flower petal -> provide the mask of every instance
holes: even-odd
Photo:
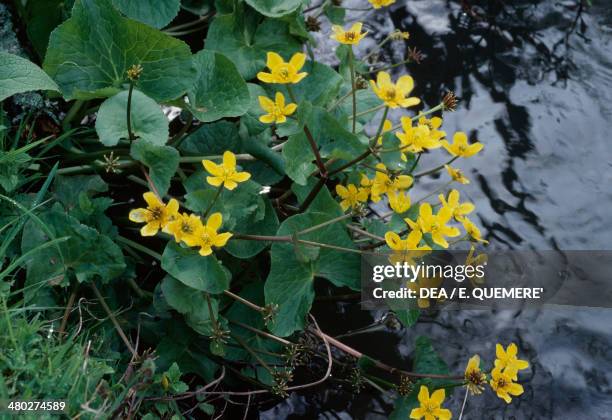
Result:
[[[221,226],[222,224],[222,215],[219,211],[215,213],[211,214],[206,223],[206,227],[216,232]]]
[[[302,68],[305,63],[306,59],[306,55],[303,53],[295,53],[291,58],[289,62],[290,65],[293,66],[296,71],[298,71]]]
[[[268,52],[267,55],[267,60],[266,64],[269,69],[272,70],[284,64],[284,60],[283,59],[278,53],[274,52]]]
[[[408,75],[404,75],[399,78],[397,82],[397,87],[399,90],[404,96],[409,94],[414,88],[414,81],[412,77]]]
[[[223,166],[226,170],[230,169],[230,170],[235,168],[236,166],[236,156],[230,151],[225,151],[223,155]]]
[[[163,205],[163,202],[152,192],[147,192],[143,194],[144,201],[145,200],[149,207],[159,207]]]
[[[258,96],[258,100],[260,105],[262,109],[269,113],[273,113],[275,104],[274,103],[271,99],[265,96]]]
[[[159,229],[159,222],[150,222],[141,228],[140,232],[142,236],[152,236],[156,235]]]

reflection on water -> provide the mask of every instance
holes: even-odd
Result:
[[[609,135],[612,121],[612,3],[608,0],[594,0],[589,8],[586,1],[515,1],[487,0],[475,1],[409,0],[377,13],[357,13],[353,17],[370,22],[379,40],[396,27],[412,33],[408,45],[417,47],[426,55],[422,63],[399,70],[414,75],[418,94],[429,107],[438,103],[440,95],[450,88],[463,100],[457,112],[445,115],[445,128],[449,133],[462,129],[485,144],[483,155],[457,163],[473,181],[460,192],[477,204],[478,220],[492,247],[504,249],[612,250],[612,142]],[[493,362],[495,342],[516,342],[533,367],[524,377],[525,395],[508,405],[490,393],[468,401],[465,419],[498,418],[612,419],[612,311],[591,309],[544,309],[524,311],[472,312],[446,312],[423,318],[413,329],[354,336],[345,340],[356,348],[407,369],[416,335],[429,335],[453,372],[462,372],[468,356],[477,352],[488,363]],[[321,387],[319,391],[297,395],[261,414],[262,418],[385,418],[392,408],[391,401],[370,388],[353,398],[349,392]],[[345,330],[368,325],[377,314],[362,313],[358,304],[320,304],[315,309],[320,320],[335,319],[328,329],[336,328],[341,316]],[[406,50],[396,44],[384,50],[384,61],[400,62]],[[430,176],[418,185],[415,197],[438,187],[443,181]],[[325,29],[317,52],[333,60]],[[443,162],[444,154],[436,152],[426,158],[423,169]],[[460,408],[463,394],[455,391],[448,403],[456,414]],[[346,6],[363,7],[364,1],[345,1]],[[369,49],[378,41],[372,39],[359,48]]]

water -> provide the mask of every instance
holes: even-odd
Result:
[[[431,107],[448,88],[462,98],[458,111],[445,116],[445,131],[463,130],[486,145],[482,155],[456,163],[473,182],[460,191],[478,206],[476,220],[495,249],[610,250],[612,245],[612,142],[609,136],[612,118],[612,3],[607,0],[593,1],[592,7],[578,7],[577,1],[468,1],[410,0],[376,13],[353,12],[352,17],[369,22],[378,39],[359,46],[365,51],[396,27],[411,32],[409,43],[427,56],[420,65],[410,65],[400,71],[414,75],[417,84],[416,93]],[[424,318],[413,328],[396,332],[380,332],[346,338],[347,343],[386,362],[408,369],[415,336],[428,335],[453,372],[462,373],[468,356],[477,353],[490,364],[494,358],[495,342],[518,343],[521,355],[530,361],[531,369],[521,377],[526,393],[509,405],[490,393],[469,400],[463,418],[570,419],[612,419],[612,310],[577,308],[486,312],[445,312]],[[370,388],[355,397],[338,384],[295,395],[261,413],[261,418],[365,418],[370,419],[385,418],[392,409],[393,402]],[[317,303],[314,310],[320,320],[331,333],[339,333],[366,325],[379,315],[361,312],[358,303]],[[414,191],[417,198],[446,182],[429,176]],[[324,28],[316,54],[333,62],[332,44],[325,41],[328,31]],[[401,61],[406,47],[396,43],[383,51],[385,60]],[[457,390],[445,405],[458,415],[464,394]],[[433,167],[447,159],[443,153],[435,153],[423,160],[422,169]],[[364,1],[352,1],[344,4],[363,8]]]

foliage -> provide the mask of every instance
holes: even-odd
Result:
[[[417,114],[412,77],[386,74],[386,64],[357,57],[351,46],[368,36],[359,25],[334,29],[339,66],[321,64],[313,54],[314,41],[306,29],[308,4],[304,0],[162,1],[77,0],[69,13],[64,3],[29,0],[21,12],[33,47],[44,59],[42,69],[27,59],[0,52],[0,99],[32,90],[60,92],[47,98],[60,112],[51,130],[38,113],[14,121],[1,113],[0,150],[0,291],[1,315],[0,398],[66,399],[70,415],[118,417],[167,418],[223,414],[224,404],[213,393],[250,392],[248,404],[260,403],[259,395],[277,397],[340,377],[346,366],[375,390],[397,395],[395,414],[405,418],[416,408],[420,390],[398,391],[406,378],[433,391],[427,395],[442,410],[436,388],[470,387],[470,378],[451,374],[427,337],[416,339],[412,369],[387,366],[328,336],[313,315],[313,306],[320,289],[338,296],[360,290],[361,256],[372,249],[404,256],[408,251],[446,248],[459,242],[486,243],[477,226],[467,218],[474,209],[449,185],[466,181],[456,168],[441,166],[418,173],[429,152],[449,154],[448,164],[477,154],[483,146],[462,132],[449,136],[441,129],[443,112],[453,111],[457,100],[451,92],[436,105]],[[451,180],[440,187],[440,203],[409,197],[420,177],[447,171]],[[513,366],[525,367],[510,348],[496,363],[495,378],[517,377]],[[342,7],[324,1],[316,14],[341,24],[345,15]],[[420,311],[389,306],[406,329],[417,322]],[[403,110],[402,123],[387,121],[389,107]],[[324,379],[304,384],[304,365]],[[499,380],[491,385],[503,399],[509,396]],[[204,40],[204,49],[197,51],[192,33]],[[408,37],[394,32],[383,43]],[[41,16],[48,12],[51,24],[41,24]],[[388,213],[371,212],[374,202]]]

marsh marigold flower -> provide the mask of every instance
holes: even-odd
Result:
[[[407,218],[405,220],[413,230],[420,230],[424,233],[430,233],[433,241],[438,245],[444,248],[448,248],[449,245],[445,237],[455,237],[460,235],[458,228],[447,226],[452,216],[452,212],[447,208],[441,208],[438,213],[439,214],[434,215],[430,203],[423,203],[420,207],[417,222],[412,221],[411,219]]]
[[[391,178],[386,172],[386,168],[384,164],[380,163],[376,165],[377,170],[373,182],[372,180],[371,195],[372,201],[377,202],[381,200],[381,196],[390,192],[402,191],[410,187],[413,183],[413,177],[406,175],[401,175]]]
[[[480,359],[479,355],[473,355],[469,360],[465,370],[464,377],[467,383],[466,386],[469,391],[473,394],[481,394],[484,388],[484,384],[486,383],[486,375],[481,371],[480,366]]]
[[[388,107],[393,108],[403,107],[404,108],[420,104],[420,99],[415,97],[406,97],[414,89],[414,82],[412,77],[407,75],[402,76],[398,79],[396,84],[392,83],[389,74],[386,72],[382,71],[377,74],[377,78],[376,82],[370,79],[370,83],[374,92]]]
[[[511,396],[516,396],[521,395],[524,391],[522,385],[514,382],[512,376],[516,371],[509,371],[506,369],[502,370],[499,366],[492,370],[491,375],[490,386],[496,393],[498,397],[509,403],[511,402],[512,398]]]
[[[390,231],[385,234],[385,241],[389,248],[393,251],[389,257],[389,261],[393,264],[406,262],[410,264],[415,264],[415,258],[422,257],[431,251],[431,247],[426,245],[422,246],[419,246],[422,238],[422,231],[414,230],[407,235],[406,239],[402,240],[400,236],[397,233]]]
[[[421,289],[431,290],[432,288],[438,289],[443,282],[443,278],[435,276],[431,277],[420,275],[417,280],[409,283],[407,288],[414,291],[414,296],[417,296],[417,301],[417,306],[422,309],[428,309],[431,305],[430,298],[428,297],[418,297],[418,296],[422,296]],[[443,301],[445,298],[431,298],[435,301]]]
[[[236,157],[231,151],[224,151],[222,164],[217,164],[209,160],[203,160],[202,163],[204,167],[212,176],[208,176],[206,179],[209,184],[217,187],[222,185],[229,190],[232,190],[236,188],[238,183],[247,181],[252,176],[247,172],[237,172],[236,167]]]
[[[393,211],[400,214],[405,212],[410,209],[411,203],[410,195],[406,192],[398,191],[393,191],[388,193],[389,205]]]
[[[168,233],[173,235],[177,243],[182,241],[189,246],[195,246],[198,241],[195,233],[203,226],[200,217],[195,214],[190,214],[184,213],[178,215],[164,227],[164,232]]]
[[[452,180],[458,182],[462,184],[468,184],[470,183],[469,179],[464,176],[461,170],[454,168],[449,165],[444,165],[445,168],[450,176]]]
[[[367,32],[361,32],[363,23],[357,22],[352,25],[350,29],[344,30],[342,26],[336,25],[332,25],[332,30],[334,33],[329,37],[335,40],[342,44],[352,45],[356,45],[366,36]]]
[[[525,360],[517,359],[518,349],[515,343],[510,343],[505,351],[503,347],[499,342],[496,346],[496,353],[495,368],[500,368],[511,373],[512,380],[517,380],[517,371],[529,368],[529,363]]]
[[[297,110],[297,105],[293,103],[285,104],[285,96],[280,92],[276,92],[274,101],[264,96],[258,96],[259,103],[262,109],[268,113],[262,116],[258,119],[263,123],[276,123],[278,124],[286,122],[287,118],[286,117],[293,114]]]
[[[368,0],[374,9],[379,9],[386,6],[392,5],[397,0]]]
[[[451,210],[453,216],[456,220],[460,222],[469,214],[474,211],[475,207],[473,203],[468,202],[460,203],[460,194],[458,190],[454,189],[448,194],[448,200],[442,193],[438,196],[442,206],[447,208]]]
[[[412,153],[420,153],[427,149],[433,149],[441,147],[440,138],[444,137],[445,133],[436,129],[432,129],[431,126],[425,123],[414,126],[413,127],[411,117],[401,117],[400,121],[403,131],[396,133],[396,137],[400,140],[402,150],[406,150]]]
[[[142,195],[147,204],[147,208],[139,208],[131,210],[129,214],[129,220],[138,223],[145,223],[145,226],[141,228],[140,232],[142,236],[154,236],[159,230],[163,228],[178,215],[179,205],[178,201],[174,199],[170,200],[166,206],[153,192],[146,192]]]
[[[346,187],[342,185],[338,184],[336,187],[336,192],[341,199],[340,206],[345,211],[349,208],[353,208],[358,207],[359,203],[367,201],[368,197],[368,191],[364,189],[358,188],[353,184],[348,184]]]
[[[448,141],[444,140],[441,141],[442,145],[451,155],[465,158],[470,157],[476,154],[483,148],[483,144],[478,142],[472,144],[468,144],[468,140],[467,135],[463,132],[456,132],[453,137],[453,143],[450,145]]]
[[[299,72],[305,63],[306,55],[302,53],[295,53],[288,62],[285,62],[281,56],[274,52],[268,52],[266,65],[270,72],[260,72],[256,75],[258,79],[266,83],[290,84],[296,84],[309,74],[305,72]]]
[[[213,213],[208,219],[205,225],[203,225],[196,231],[195,235],[197,239],[196,245],[200,247],[199,253],[203,256],[211,255],[213,246],[219,248],[224,246],[231,237],[233,235],[229,232],[221,233],[217,232],[222,224],[222,217],[221,213]]]
[[[481,230],[470,220],[466,217],[461,218],[461,222],[466,232],[471,238],[473,240],[479,242],[488,243],[488,241],[482,238]]]
[[[421,385],[418,395],[419,407],[412,409],[410,416],[411,419],[440,420],[451,420],[452,414],[450,410],[441,407],[441,406],[445,398],[445,389],[439,389],[433,392],[430,397],[428,387]]]

